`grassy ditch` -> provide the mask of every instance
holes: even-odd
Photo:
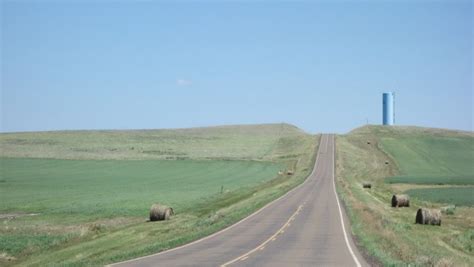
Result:
[[[443,200],[439,203],[441,196],[452,196],[453,192],[442,192],[452,190],[448,182],[454,177],[473,177],[470,168],[466,163],[472,162],[472,154],[466,153],[470,148],[465,149],[459,142],[472,143],[473,138],[471,133],[455,132],[443,130],[406,127],[393,127],[365,126],[345,135],[337,137],[337,178],[338,190],[347,206],[352,225],[352,230],[360,245],[364,247],[369,255],[384,265],[390,266],[411,264],[433,266],[474,266],[474,240],[471,235],[474,224],[474,209],[469,206],[456,207],[455,213],[451,215],[443,215],[442,227],[415,225],[416,210],[420,207],[439,208],[452,202]],[[387,182],[385,178],[394,176],[406,178],[417,177],[418,181],[427,177],[439,177],[427,185],[420,185],[408,183],[399,184]],[[410,208],[390,208],[390,198],[395,193],[408,193],[411,197]],[[427,195],[437,195],[437,200],[427,197],[410,190],[434,190]],[[456,187],[467,191],[462,198],[466,199],[472,187],[456,185]],[[364,189],[361,184],[366,181],[372,183],[372,189]],[[446,177],[445,185],[436,187],[440,177]],[[433,145],[433,140],[448,140],[444,143]],[[417,141],[416,146],[412,143],[406,146],[405,140]],[[450,153],[454,154],[454,160],[450,160]],[[448,144],[455,144],[451,148]]]

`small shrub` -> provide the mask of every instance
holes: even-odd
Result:
[[[93,223],[89,225],[88,228],[89,231],[94,233],[97,234],[104,231],[105,229],[105,225],[96,223]]]
[[[455,212],[456,206],[454,205],[448,205],[450,206],[441,207],[441,212],[444,214],[449,215],[453,215]]]

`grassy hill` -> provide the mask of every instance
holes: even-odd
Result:
[[[382,148],[396,160],[401,175],[390,179],[390,182],[405,183],[432,184],[474,184],[474,136],[468,133],[462,134],[458,132],[446,131],[441,134],[439,130],[432,133],[424,131],[411,131],[407,129],[405,133],[397,131],[391,134],[380,135]]]
[[[365,126],[337,138],[338,146],[337,172],[339,188],[347,206],[353,223],[353,230],[361,245],[367,248],[369,254],[385,265],[402,265],[406,264],[454,266],[472,266],[474,262],[474,210],[474,186],[474,134],[470,132],[453,131],[441,129],[432,129],[416,127],[399,127]],[[420,207],[438,208],[449,204],[459,205],[454,215],[444,215],[442,227],[414,225],[416,210]],[[394,209],[390,207],[390,197],[397,192],[411,195],[411,208]],[[363,189],[361,185],[362,181],[370,181],[373,185],[371,190]]]
[[[311,170],[318,138],[307,134],[295,127],[287,124],[267,124],[168,130],[101,131],[77,131],[0,134],[1,155],[0,188],[0,265],[54,265],[95,266],[153,253],[179,245],[207,235],[231,224],[281,195],[303,181]],[[148,209],[156,201],[173,207],[177,213],[169,222],[147,223]],[[279,169],[292,169],[296,171],[294,176],[278,175]]]
[[[182,129],[147,130],[78,131],[33,132],[0,134],[1,156],[6,157],[72,159],[230,159],[253,160],[274,160],[280,157],[297,156],[288,153],[303,149],[307,143],[297,142],[308,135],[293,125],[281,124],[240,125]]]

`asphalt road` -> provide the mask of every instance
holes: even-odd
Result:
[[[211,236],[181,247],[152,255],[116,264],[113,266],[364,266],[368,265],[352,242],[347,218],[335,192],[334,177],[335,144],[333,135],[323,135],[321,139],[317,158],[313,172],[304,183],[245,219],[230,227]]]

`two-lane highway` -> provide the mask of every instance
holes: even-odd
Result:
[[[304,183],[245,219],[230,227],[213,235],[184,246],[153,255],[115,264],[113,266],[363,266],[368,265],[352,242],[349,226],[343,210],[336,193],[334,177],[335,143],[333,135],[322,135],[315,167],[312,173]]]

